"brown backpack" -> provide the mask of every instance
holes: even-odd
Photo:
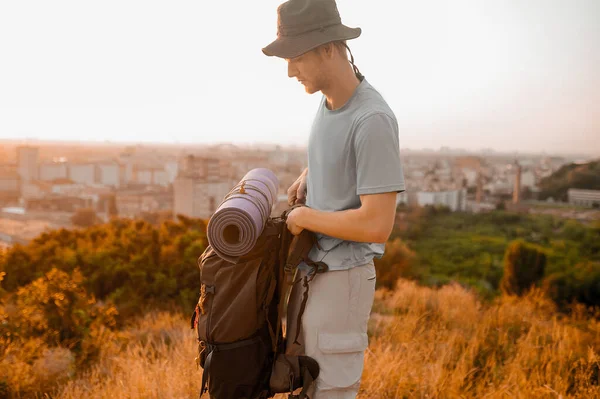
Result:
[[[294,356],[286,354],[287,338],[283,334],[281,325],[283,316],[287,309],[287,299],[294,280],[298,265],[303,261],[317,272],[327,271],[327,265],[321,262],[312,262],[307,255],[316,241],[314,233],[306,230],[294,237],[287,228],[286,221],[289,212],[302,204],[298,204],[287,209],[278,217],[269,217],[261,235],[251,251],[233,263],[218,256],[209,244],[198,260],[201,284],[200,296],[191,320],[191,328],[197,330],[198,350],[197,365],[203,368],[200,396],[207,391],[212,399],[261,399],[273,397],[277,393],[290,393],[289,398],[307,398],[306,392],[318,375],[319,367],[315,360],[306,356]],[[298,322],[298,331],[290,338],[296,340],[301,328]],[[299,388],[303,390],[297,396],[292,393]],[[297,320],[301,319],[303,307]]]

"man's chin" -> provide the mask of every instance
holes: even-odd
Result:
[[[313,87],[312,86],[304,85],[305,91],[309,94],[313,94],[320,90],[317,90]]]

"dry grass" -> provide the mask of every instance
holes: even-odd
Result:
[[[589,398],[600,397],[597,353],[600,347],[600,323],[575,316],[566,319],[559,318],[552,304],[539,295],[534,294],[520,300],[505,298],[491,305],[482,306],[474,295],[457,286],[447,286],[438,290],[421,287],[402,280],[395,291],[378,291],[370,327],[371,339],[359,398]],[[194,336],[183,317],[160,313],[148,315],[133,328],[105,339],[99,361],[89,372],[62,386],[57,397],[67,399],[94,398],[197,398],[201,372],[194,365],[195,349]]]
[[[196,346],[193,331],[187,327],[187,321],[178,315],[163,313],[147,314],[137,325],[113,336],[104,343],[98,362],[94,367],[79,379],[71,381],[62,387],[57,397],[66,399],[93,398],[103,399],[128,398],[132,399],[169,398],[197,398],[201,372],[197,370],[194,362]]]
[[[571,397],[590,398],[599,397],[597,352],[600,347],[599,324],[595,321],[580,320],[574,317],[568,320],[559,320],[553,305],[539,294],[533,294],[524,299],[504,298],[487,308],[480,305],[474,295],[457,286],[447,286],[435,291],[407,282],[400,282],[394,292],[378,291],[377,310],[388,317],[374,317],[371,328],[372,336],[368,353],[362,387],[362,398],[506,398],[548,398]]]

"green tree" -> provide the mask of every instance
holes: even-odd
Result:
[[[574,301],[591,306],[600,306],[600,262],[585,261],[577,264],[561,272],[554,273],[544,279],[543,286],[544,291],[559,305],[566,306]]]
[[[515,240],[510,243],[505,251],[504,262],[504,274],[500,284],[502,292],[509,295],[521,295],[526,292],[529,288],[543,277],[546,264],[546,255],[542,249],[536,245],[530,244],[522,240]]]

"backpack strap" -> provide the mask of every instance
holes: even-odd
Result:
[[[295,270],[291,267],[295,262],[297,267],[301,259],[294,260],[294,254],[297,252],[295,243],[298,239],[289,230],[286,223],[288,215],[293,210],[302,206],[307,206],[304,204],[295,204],[284,210],[278,219],[283,223],[279,224],[281,230],[279,232],[280,243],[279,252],[279,273],[277,281],[280,283],[279,296],[279,304],[277,314],[277,322],[274,345],[277,355],[278,343],[282,327],[281,324],[284,310],[289,298],[289,290],[293,282]]]
[[[304,285],[305,290],[298,315],[296,326],[297,327],[294,340],[294,344],[299,344],[298,339],[301,329],[301,320],[307,304],[309,287],[308,283],[314,279],[315,275],[321,273],[328,271],[328,265],[320,260],[316,262],[308,258],[308,254],[315,244],[320,248],[315,233],[305,229],[297,235],[292,237],[290,242],[289,251],[285,260],[283,284],[283,292],[285,296],[285,300],[280,305],[280,316],[282,315],[283,309],[287,304],[289,300],[290,288],[301,280],[295,280],[298,266],[303,262],[313,269],[304,278]],[[284,220],[292,209],[307,205],[301,204],[297,204],[284,211]],[[289,235],[291,235],[288,229],[284,227],[285,232]]]
[[[328,265],[323,262],[315,262],[311,260],[305,260],[305,263],[312,268],[309,272],[303,279],[304,280],[303,285],[304,289],[303,297],[297,317],[296,328],[296,332],[294,340],[294,344],[301,345],[298,341],[299,336],[301,331],[301,323],[303,314],[305,310],[308,298],[309,288],[309,283],[314,279],[317,274],[325,273],[328,269]],[[301,280],[297,280],[294,284],[300,281]]]
[[[274,328],[271,322],[270,313],[270,309],[269,305],[271,302],[275,293],[277,285],[277,278],[275,268],[275,264],[271,269],[271,279],[267,293],[267,294],[263,303],[263,309],[265,313],[265,318],[270,336],[272,344],[272,348],[273,352],[277,353],[277,336]]]

